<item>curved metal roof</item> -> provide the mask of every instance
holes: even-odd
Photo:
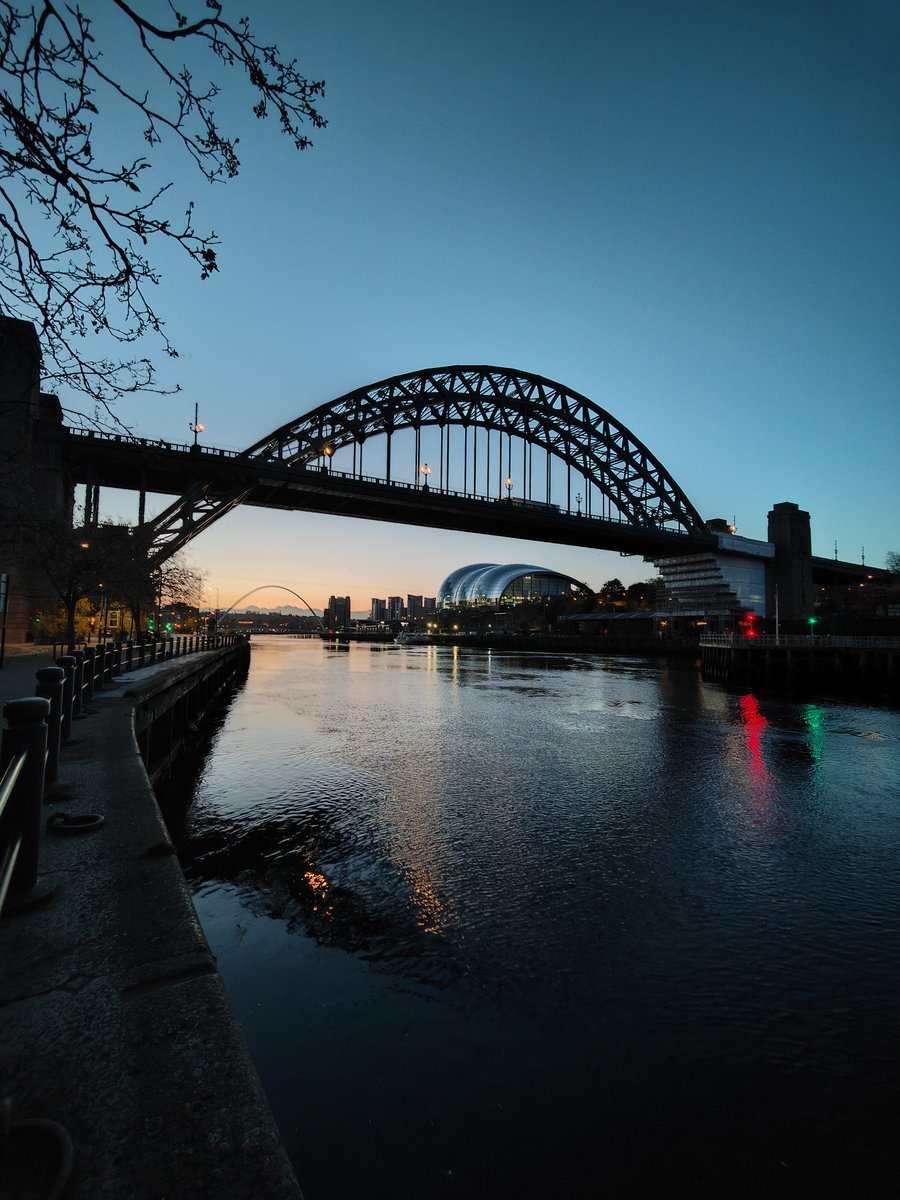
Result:
[[[506,591],[520,578],[529,577],[558,581],[562,585],[584,590],[584,583],[552,569],[528,564],[489,564],[479,563],[460,568],[451,573],[442,583],[438,593],[438,607],[451,607],[458,604],[485,603],[499,603]]]
[[[445,578],[439,590],[437,599],[438,607],[451,606],[462,601],[468,582],[469,577],[491,567],[496,564],[478,563],[458,568]]]

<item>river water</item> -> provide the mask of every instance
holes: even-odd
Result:
[[[258,638],[247,683],[234,699],[204,765],[186,821],[182,860],[205,929],[308,1200],[669,1196],[896,1196],[900,1138],[900,713],[834,702],[795,703],[703,684],[692,667],[639,660],[357,644],[339,651],[317,641]]]

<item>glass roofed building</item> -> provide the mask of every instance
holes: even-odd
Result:
[[[584,583],[546,568],[524,564],[503,565],[480,563],[459,568],[450,574],[441,585],[438,595],[438,609],[474,606],[487,606],[498,608],[521,604],[538,603],[554,598],[585,595],[590,591]]]

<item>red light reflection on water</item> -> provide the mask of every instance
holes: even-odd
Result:
[[[767,773],[762,754],[762,741],[761,734],[768,724],[767,720],[760,711],[756,698],[751,693],[741,697],[740,706],[741,719],[745,731],[747,748],[749,752],[752,768],[755,774]]]
[[[760,711],[756,697],[751,694],[747,694],[741,697],[739,704],[741,724],[744,732],[749,768],[749,781],[752,785],[752,801],[757,819],[754,824],[759,823],[768,816],[771,804],[770,790],[771,778],[763,753],[763,732],[768,725],[768,721]]]

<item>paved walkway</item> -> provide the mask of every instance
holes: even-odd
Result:
[[[35,695],[35,672],[41,667],[52,666],[54,662],[51,649],[46,646],[8,644],[5,648],[4,663],[0,671],[0,706],[8,700]]]
[[[68,835],[45,833],[40,860],[41,880],[54,889],[43,905],[0,919],[0,1099],[16,1124],[0,1162],[0,1196],[46,1197],[70,1147],[73,1155],[65,1200],[300,1200],[300,1193],[258,1078],[227,999],[138,753],[133,732],[134,691],[150,691],[159,672],[186,671],[190,658],[134,671],[135,681],[98,692],[63,749],[58,780],[47,790],[44,815],[97,813],[104,821],[95,831]],[[8,656],[0,677],[2,698],[34,694],[34,670],[50,660],[44,651],[25,650]]]

